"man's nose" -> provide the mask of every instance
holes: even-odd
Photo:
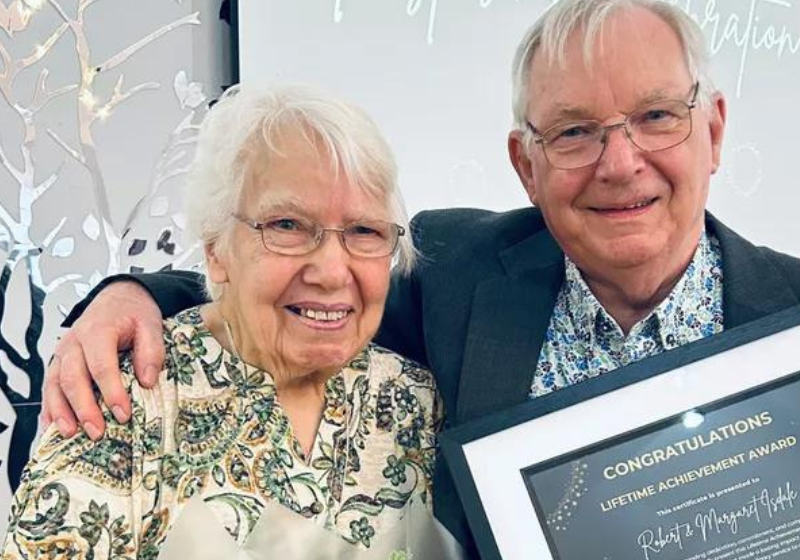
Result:
[[[328,290],[334,290],[346,286],[352,279],[351,263],[352,257],[346,249],[340,232],[333,230],[326,230],[316,249],[308,255],[309,263],[304,269],[303,278],[306,283],[318,285]]]
[[[641,150],[633,143],[624,122],[607,127],[603,139],[603,152],[598,162],[596,173],[601,181],[616,183],[623,182],[629,179],[641,170],[644,162]]]

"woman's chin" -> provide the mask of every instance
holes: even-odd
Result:
[[[302,364],[304,369],[310,373],[319,372],[336,373],[351,361],[359,351],[361,347],[357,347],[353,345],[343,346],[328,346],[323,344],[319,344],[303,353],[298,363]]]

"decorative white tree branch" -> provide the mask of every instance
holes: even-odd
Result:
[[[7,373],[0,366],[0,388],[16,406],[35,406],[41,397],[41,382],[44,366],[36,348],[42,335],[43,305],[47,295],[71,283],[77,292],[97,281],[100,277],[120,270],[123,250],[122,237],[112,224],[106,184],[98,159],[93,129],[96,120],[108,120],[112,113],[134,96],[160,86],[153,82],[141,83],[125,90],[123,75],[114,76],[115,86],[111,92],[99,91],[103,83],[97,77],[116,69],[152,42],[180,27],[200,23],[199,13],[195,12],[159,27],[153,32],[129,45],[99,64],[92,64],[92,56],[86,24],[94,21],[84,17],[97,0],[77,0],[66,3],[61,0],[24,0],[28,18],[43,5],[57,14],[60,19],[42,42],[18,58],[0,41],[0,100],[5,100],[22,125],[23,138],[13,149],[20,153],[8,153],[12,145],[0,143],[0,169],[4,169],[19,188],[18,207],[13,214],[0,205],[0,247],[8,254],[0,271],[0,320],[9,309],[6,289],[19,264],[26,264],[31,311],[30,319],[25,332],[25,346],[16,349],[0,331],[0,351],[14,366],[27,373],[31,381],[31,395],[20,395],[9,386]],[[107,254],[106,267],[82,274],[62,274],[45,282],[42,272],[42,259],[67,257],[73,250],[74,240],[66,231],[70,218],[63,217],[43,238],[32,226],[37,201],[47,201],[59,180],[64,161],[55,169],[34,168],[34,146],[42,137],[49,138],[66,153],[66,162],[88,171],[97,210],[84,219],[83,227],[89,241],[103,244]],[[198,127],[192,122],[204,97],[197,96],[199,86],[193,84],[191,102],[179,96],[182,109],[188,107],[192,110],[173,132],[158,164],[148,198],[168,181],[186,172],[185,157],[192,152],[184,148],[195,140],[181,135],[195,136]],[[32,97],[20,99],[12,90],[15,79],[49,56],[69,30],[73,40],[80,76],[73,82],[50,88],[48,69],[39,71]],[[44,109],[52,100],[66,97],[75,100],[77,139],[37,123]],[[198,243],[173,255],[174,245],[167,252],[172,258],[171,266],[182,266],[196,256]],[[138,206],[125,218],[128,225],[135,219]],[[7,133],[14,127],[1,127],[0,134]],[[180,222],[174,214],[173,221],[181,228]],[[44,129],[47,135],[36,136]]]
[[[153,82],[149,82],[137,85],[124,93],[121,92],[124,75],[120,75],[113,91],[111,98],[101,107],[95,112],[90,122],[92,122],[98,118],[105,121],[110,115],[112,110],[125,101],[137,93],[147,90],[154,90],[159,88],[160,84]]]
[[[31,116],[33,116],[46,106],[49,102],[58,97],[66,94],[77,89],[78,85],[74,84],[68,85],[48,92],[46,84],[49,73],[49,69],[42,69],[39,76],[33,98],[27,109]]]
[[[183,25],[191,24],[192,25],[200,25],[199,12],[195,12],[166,25],[156,31],[148,35],[105,61],[97,66],[97,72],[101,72],[109,70],[121,64],[137,51],[158,38],[166,34]]]
[[[42,45],[37,45],[32,54],[14,64],[13,69],[15,74],[36,63],[47,55],[59,38],[61,37],[68,27],[66,24],[63,24],[54,31]]]

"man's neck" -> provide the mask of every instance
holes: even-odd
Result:
[[[632,269],[617,272],[610,276],[593,276],[581,270],[581,273],[587,285],[602,306],[617,323],[626,335],[640,321],[646,317],[663,301],[668,297],[683,275],[693,256],[693,252],[665,276],[663,270],[646,270]]]

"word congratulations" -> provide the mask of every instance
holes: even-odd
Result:
[[[699,434],[664,447],[650,451],[636,457],[603,468],[603,477],[609,480],[624,476],[697,450],[771,424],[773,420],[769,412],[765,411],[758,414],[714,429],[705,435]]]

